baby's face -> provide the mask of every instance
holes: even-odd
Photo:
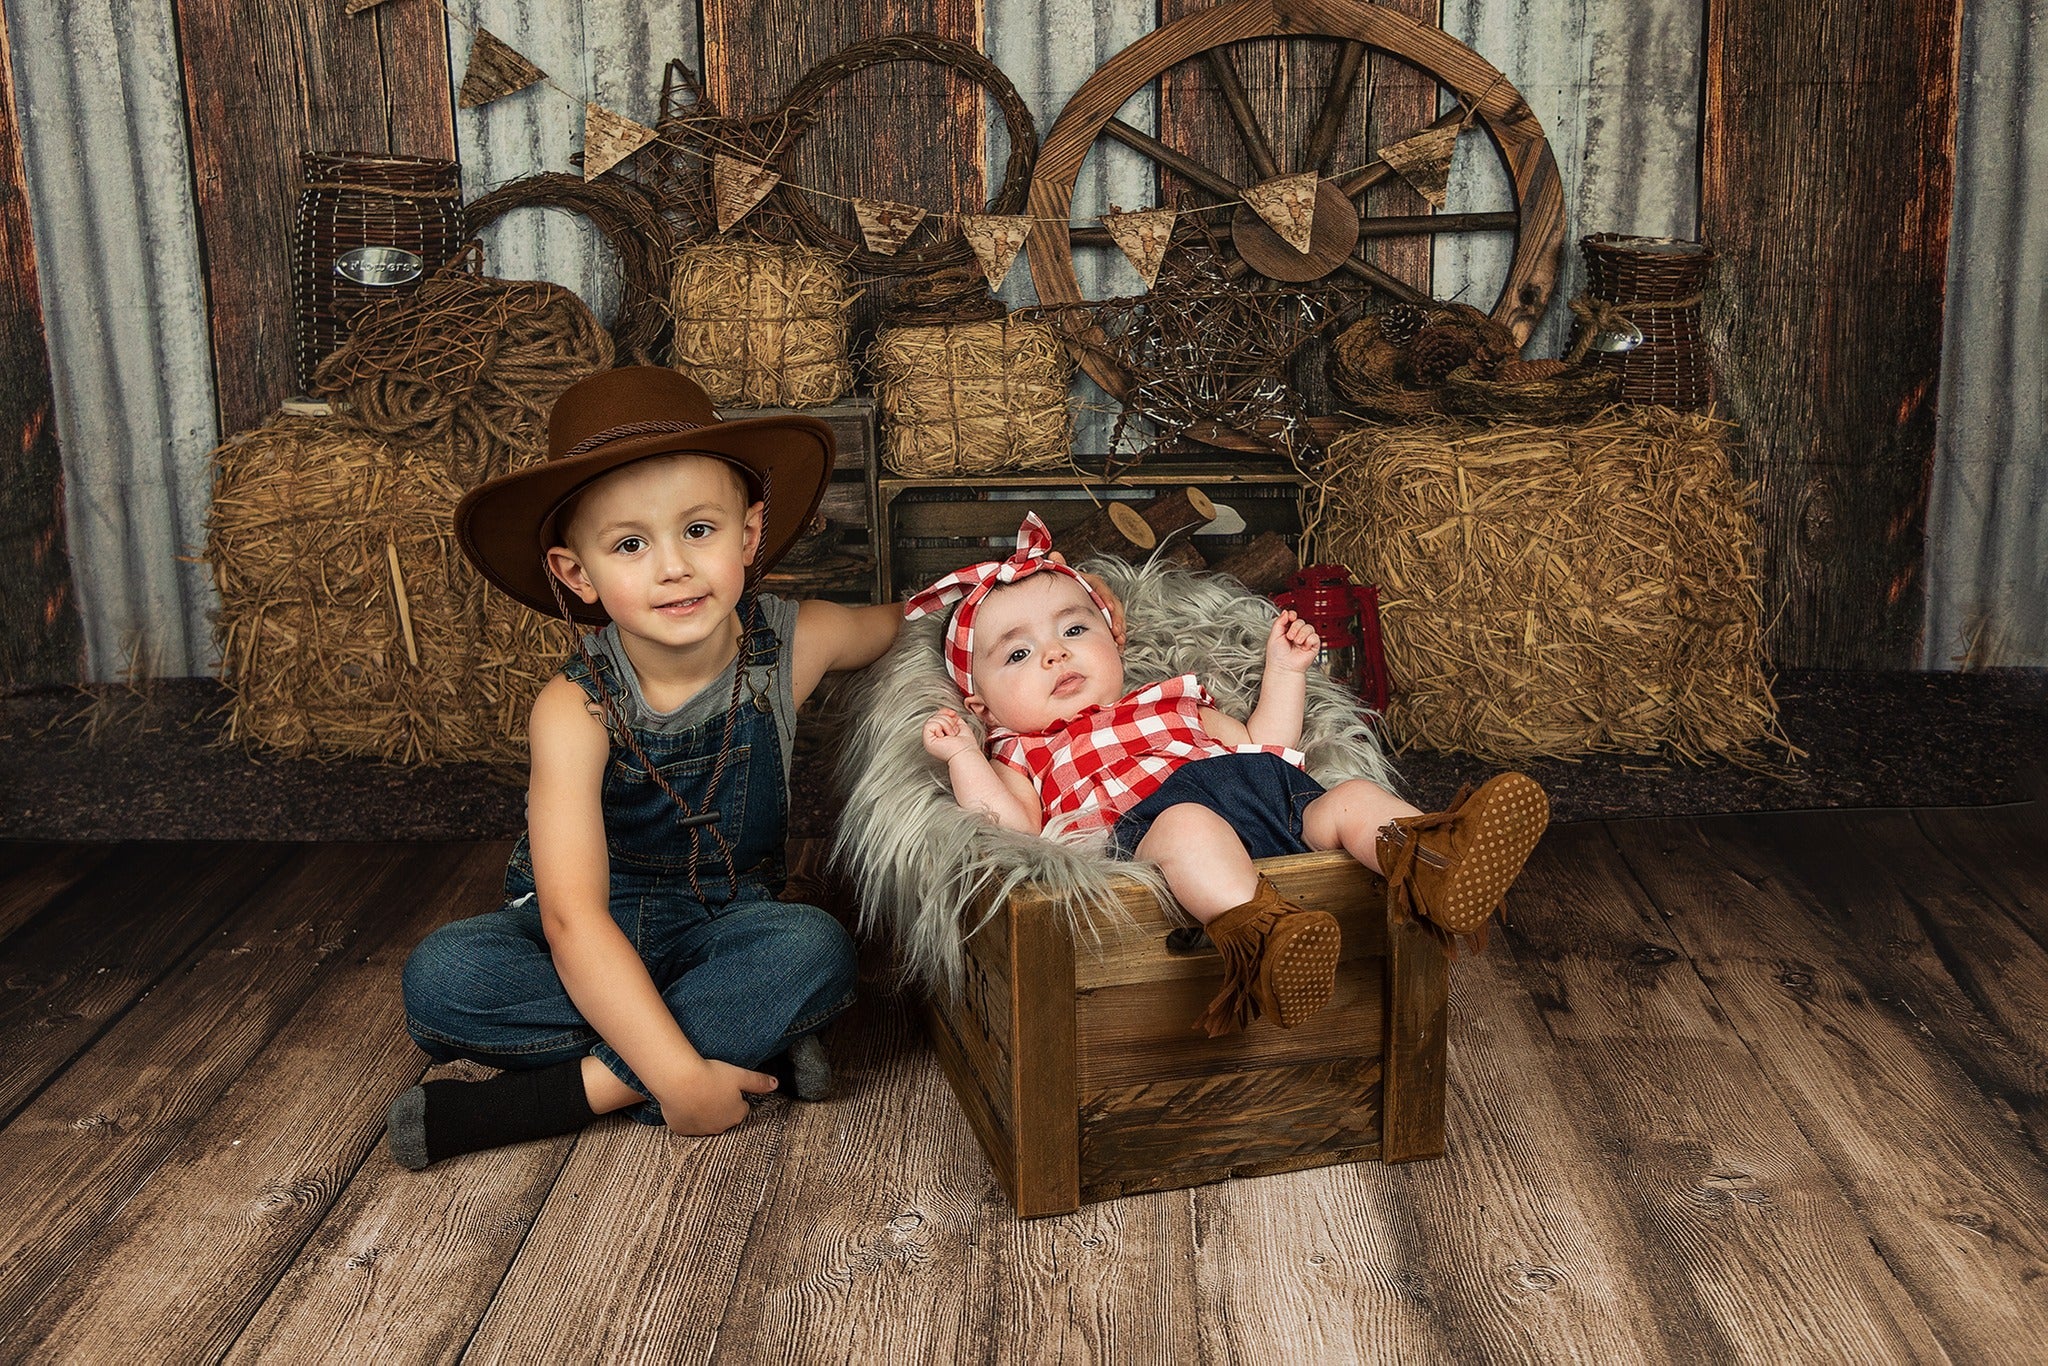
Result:
[[[971,674],[976,691],[965,700],[980,719],[1023,733],[1037,732],[1093,706],[1115,702],[1124,692],[1121,654],[1101,611],[1081,585],[1062,573],[1041,572],[992,592],[976,610]]]

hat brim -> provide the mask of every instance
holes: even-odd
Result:
[[[794,415],[732,419],[691,431],[623,437],[577,457],[543,461],[488,481],[463,496],[454,513],[459,546],[489,582],[522,604],[551,616],[560,615],[545,563],[545,521],[562,503],[591,482],[629,463],[661,455],[695,454],[726,461],[751,474],[757,487],[767,489],[767,508],[759,549],[750,571],[757,577],[767,572],[797,540],[819,505],[834,462],[836,445],[831,429],[816,419]],[[578,621],[601,625],[610,619],[600,604],[588,604],[565,592],[570,614]]]

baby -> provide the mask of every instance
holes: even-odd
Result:
[[[1221,711],[1193,673],[1126,692],[1122,630],[1096,586],[1051,554],[1050,534],[1035,514],[1028,514],[1011,558],[962,569],[909,600],[906,617],[953,608],[943,654],[966,708],[988,728],[985,752],[958,711],[942,708],[925,723],[924,748],[946,766],[956,801],[1003,827],[1024,832],[1105,831],[1113,856],[1156,862],[1178,902],[1204,926],[1225,964],[1225,984],[1195,1025],[1214,1037],[1242,1028],[1262,1015],[1289,1029],[1322,1008],[1332,995],[1340,944],[1334,917],[1291,904],[1258,872],[1254,859],[1340,847],[1388,879],[1397,910],[1420,914],[1451,935],[1476,931],[1500,902],[1547,824],[1548,802],[1538,784],[1518,773],[1500,774],[1438,814],[1426,815],[1370,780],[1353,779],[1326,790],[1306,773],[1300,751],[1309,671],[1321,647],[1316,631],[1292,612],[1281,612],[1270,630],[1258,704],[1243,722]]]

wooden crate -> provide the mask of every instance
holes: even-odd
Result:
[[[851,398],[841,404],[803,409],[766,408],[722,410],[726,418],[792,414],[816,418],[832,429],[838,448],[833,473],[822,499],[819,510],[841,535],[841,552],[818,565],[780,567],[765,577],[764,588],[785,596],[862,603],[886,601],[886,581],[877,548],[876,479],[879,472],[874,403],[868,398]]]
[[[1448,965],[1439,942],[1415,922],[1388,923],[1383,880],[1340,852],[1263,859],[1259,866],[1290,900],[1335,914],[1344,932],[1337,989],[1329,1007],[1291,1031],[1261,1020],[1242,1033],[1211,1040],[1191,1026],[1222,980],[1216,951],[1176,953],[1166,943],[1177,922],[1135,884],[1126,899],[1133,922],[1092,942],[1074,942],[1063,914],[1043,896],[1026,890],[998,908],[966,943],[966,986],[956,998],[926,1000],[927,1025],[940,1061],[1007,1195],[1022,1218],[1069,1212],[1089,1201],[1370,1158],[1399,1161],[1442,1155]]]
[[[1194,487],[1237,509],[1246,518],[1245,532],[1227,537],[1202,535],[1195,544],[1213,561],[1266,530],[1278,531],[1297,542],[1300,529],[1300,476],[1290,465],[1233,460],[1207,463],[1143,464],[1108,480],[1083,465],[1081,473],[1063,476],[1052,472],[911,479],[885,476],[878,480],[878,549],[882,557],[881,578],[893,598],[907,595],[959,567],[1008,552],[1025,512],[1036,511],[1052,532],[1056,549],[1061,532],[1095,513],[1098,500],[1147,501],[1175,488]]]

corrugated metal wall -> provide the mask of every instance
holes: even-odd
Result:
[[[210,671],[210,585],[199,563],[214,424],[205,305],[170,0],[7,0],[67,480],[70,543],[95,678]],[[1981,0],[1968,13],[1940,460],[1930,522],[1928,663],[2048,663],[2048,456],[2039,361],[2048,338],[2048,250],[2035,191],[2048,183],[2048,91],[2040,90],[2044,0]],[[1695,231],[1702,0],[1444,0],[1442,23],[1515,81],[1548,128],[1569,198],[1568,240],[1600,230],[1688,236]],[[671,55],[701,63],[697,11],[691,0],[455,0],[458,15],[489,27],[569,87],[640,119],[653,117],[662,65]],[[985,0],[986,45],[1047,129],[1067,97],[1109,56],[1153,27],[1156,6],[1121,0]],[[546,87],[456,116],[469,194],[535,170],[566,170],[581,138],[581,111]],[[530,209],[506,218],[488,234],[494,272],[544,276],[580,290],[604,314],[615,304],[606,246],[575,218]],[[1435,290],[1483,303],[1502,273],[1497,250],[1470,239],[1438,245]],[[1150,202],[1150,175],[1119,152],[1084,180],[1076,211]],[[1480,172],[1486,158],[1461,156],[1451,207],[1492,207],[1502,191]],[[1130,292],[1137,283],[1119,258],[1101,259],[1094,293]],[[458,80],[472,40],[466,24],[450,22],[451,63]],[[1538,349],[1561,346],[1567,322],[1560,302],[1538,336]],[[1560,301],[1584,278],[1575,247],[1568,248]],[[1150,129],[1156,113],[1141,97],[1124,117]],[[1028,274],[1020,264],[1005,293],[1028,299]],[[1099,444],[1108,422],[1084,422],[1081,440]]]
[[[1974,0],[1965,7],[1958,117],[1957,160],[1935,478],[1928,515],[1928,610],[1922,657],[1926,668],[2048,664],[2048,5],[2041,0]]]

